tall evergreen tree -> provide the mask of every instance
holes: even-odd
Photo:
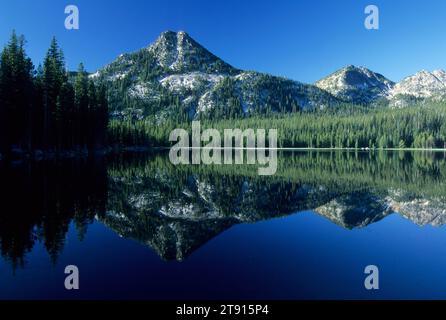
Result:
[[[8,44],[2,52],[0,60],[0,103],[1,149],[3,154],[8,157],[13,146],[26,149],[30,149],[31,145],[30,119],[33,88],[33,76],[34,68],[30,58],[27,57],[25,50],[25,38],[17,35],[14,31]]]
[[[88,97],[89,105],[88,103],[87,124],[86,122],[87,128],[87,132],[88,136],[87,137],[88,145],[89,149],[93,149],[96,145],[96,136],[95,138],[96,131],[95,131],[97,124],[98,119],[97,104],[97,96],[96,87],[93,81],[89,81],[88,88]]]
[[[77,75],[75,81],[74,87],[75,93],[75,107],[76,111],[75,124],[75,131],[77,143],[80,147],[85,147],[87,143],[87,139],[88,125],[87,127],[88,119],[89,98],[88,93],[89,85],[88,76],[83,65],[82,62],[79,66]]]
[[[32,136],[33,149],[42,149],[43,145],[44,127],[44,73],[42,65],[38,65],[36,76],[34,82],[33,108],[32,119],[32,129],[31,127],[33,138]]]
[[[74,120],[76,117],[75,106],[74,102],[75,96],[73,85],[69,82],[65,82],[61,87],[60,104],[62,107],[61,119],[58,122],[59,126],[58,130],[59,138],[58,142],[59,148],[68,149],[72,149],[76,142],[74,134]]]
[[[63,106],[61,103],[61,94],[63,85],[68,81],[65,66],[64,55],[55,38],[53,38],[49,49],[45,58],[43,69],[44,97],[44,146],[46,149],[57,144],[58,126],[59,128],[63,115]]]
[[[104,146],[107,142],[107,134],[109,118],[108,102],[107,97],[106,87],[102,84],[98,86],[97,95],[97,114],[96,131],[95,135],[98,146]]]

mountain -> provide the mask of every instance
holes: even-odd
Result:
[[[395,83],[381,75],[363,67],[357,67],[352,65],[341,69],[330,75],[316,82],[316,86],[330,93],[340,100],[350,103],[357,104],[372,105],[377,103],[386,104],[392,107],[405,107],[417,103],[425,103],[431,101],[446,101],[446,72],[442,70],[437,70],[430,72],[424,70],[417,73],[404,79],[399,83]]]
[[[392,106],[403,107],[415,101],[425,100],[442,101],[446,99],[446,72],[442,70],[437,70],[430,72],[424,70],[404,79],[399,83],[395,85],[393,89],[389,93],[389,98]]]
[[[262,113],[269,111],[290,111],[326,108],[339,102],[334,96],[318,87],[283,78],[250,71],[243,71],[233,67],[210,52],[194,40],[186,32],[173,32],[169,31],[161,34],[153,44],[134,53],[122,54],[113,62],[90,76],[90,78],[105,82],[109,90],[109,101],[113,116],[138,118],[153,117],[159,120],[174,117],[193,118],[203,115],[219,117],[229,117],[235,115]]]
[[[424,70],[419,72],[412,76],[406,78],[396,85],[390,93],[390,96],[405,95],[413,96],[417,98],[433,98],[442,96],[446,94],[446,72],[442,70],[438,70],[430,72]]]
[[[364,67],[347,66],[320,80],[313,85],[253,71],[246,71],[235,68],[212,53],[184,32],[167,31],[162,33],[155,42],[147,47],[132,53],[121,54],[115,61],[94,73],[89,78],[105,83],[109,93],[109,101],[112,117],[120,119],[153,119],[158,122],[167,119],[184,121],[200,117],[223,118],[273,112],[292,112],[300,110],[325,109],[345,103],[368,105],[388,105],[392,107],[403,107],[411,104],[429,101],[442,101],[446,99],[446,71],[440,70],[431,72],[423,71],[406,78],[399,83],[395,83],[387,78]]]
[[[375,102],[380,99],[384,99],[396,84],[383,76],[368,69],[363,67],[358,67],[350,65],[340,70],[317,82],[316,86],[331,93],[336,97],[346,102],[360,104],[369,104]]]

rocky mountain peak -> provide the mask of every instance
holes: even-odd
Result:
[[[364,67],[358,67],[353,65],[349,65],[339,70],[325,78],[317,82],[316,86],[329,92],[338,98],[348,102],[364,103],[365,104],[372,102],[387,95],[387,94],[395,84],[383,76]]]
[[[167,31],[162,33],[154,43],[148,47],[148,51],[153,54],[159,65],[163,68],[177,72],[192,71],[199,71],[209,73],[232,73],[236,70],[231,66],[214,55],[197,42],[184,31],[175,32],[171,31]]]
[[[389,96],[394,97],[401,95],[406,96],[412,96],[416,98],[431,98],[444,96],[446,93],[446,72],[442,70],[436,70],[432,72],[422,70],[411,76],[407,77],[397,84],[391,92]]]

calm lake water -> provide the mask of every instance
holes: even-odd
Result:
[[[105,159],[26,163],[0,167],[1,202],[0,215],[0,299],[261,299],[319,299],[446,298],[446,187],[446,161],[444,153],[413,153],[385,152],[368,153],[326,152],[288,152],[280,154],[277,175],[270,177],[258,177],[256,166],[172,166],[165,153],[111,157]],[[380,270],[380,290],[368,292],[364,287],[364,267],[375,264]],[[80,291],[67,291],[64,286],[66,265],[77,265],[80,271]]]

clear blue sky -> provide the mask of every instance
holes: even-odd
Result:
[[[80,61],[84,62],[89,71],[93,71],[115,59],[120,53],[133,51],[152,43],[163,30],[184,30],[215,54],[236,67],[280,75],[306,82],[312,82],[346,65],[353,64],[366,66],[396,81],[421,69],[431,70],[446,67],[446,0],[405,1],[401,0],[310,0],[244,0],[125,0],[66,0],[0,0],[0,43],[5,45],[13,28],[24,34],[28,41],[28,53],[36,64],[42,60],[52,36],[57,36],[64,50],[69,68],[74,70]],[[369,31],[364,28],[364,8],[369,4],[376,4],[380,7],[381,30]],[[69,31],[64,28],[65,13],[64,9],[67,4],[76,4],[80,10],[80,31]]]

